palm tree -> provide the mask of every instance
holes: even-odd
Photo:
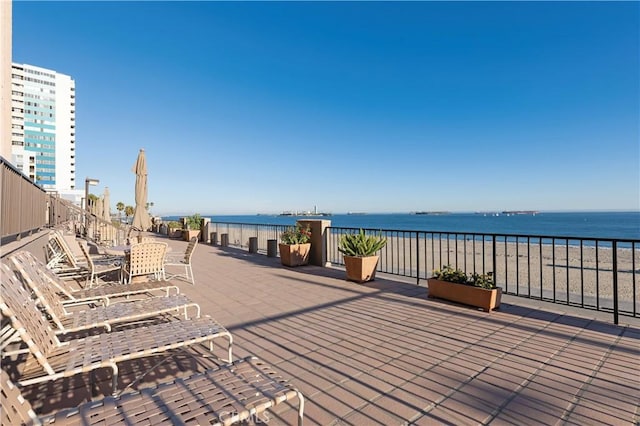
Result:
[[[127,224],[128,222],[128,217],[129,217],[133,215],[135,211],[133,206],[132,206],[129,205],[124,208],[125,215],[127,219]]]
[[[125,208],[125,206],[123,202],[118,202],[116,206],[117,209],[119,213],[118,215],[120,222],[121,220],[121,216],[122,212]]]
[[[95,204],[99,197],[94,194],[89,194],[88,196],[87,205],[88,209],[91,213],[95,214]]]

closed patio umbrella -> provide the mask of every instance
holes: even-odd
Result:
[[[141,148],[136,162],[132,170],[136,174],[135,195],[135,211],[132,223],[132,227],[146,232],[151,226],[151,219],[146,209],[147,197],[147,171],[145,154],[144,149]]]
[[[110,200],[110,195],[108,187],[105,187],[103,198],[103,217],[106,221],[110,222],[111,221]]]
[[[95,209],[94,214],[100,219],[104,218],[103,217],[103,199],[101,198],[97,198],[95,204]]]
[[[103,196],[102,205],[103,203],[102,210],[103,215],[102,217],[106,222],[111,223],[110,199],[110,195],[108,187],[105,187]],[[113,241],[113,228],[109,225],[105,225],[104,230],[103,241]]]

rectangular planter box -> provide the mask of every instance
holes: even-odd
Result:
[[[428,297],[443,299],[480,308],[488,312],[499,307],[502,293],[501,288],[491,289],[487,289],[461,284],[448,282],[430,278],[428,281]]]

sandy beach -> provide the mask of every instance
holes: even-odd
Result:
[[[634,302],[637,310],[640,306],[639,295],[640,274],[640,249],[618,248],[615,270],[613,262],[613,250],[607,247],[575,246],[564,244],[555,244],[495,242],[495,269],[493,265],[493,246],[491,242],[451,240],[449,242],[422,238],[417,242],[415,238],[398,240],[392,238],[380,254],[380,270],[407,276],[419,276],[424,279],[432,276],[433,270],[448,264],[465,271],[482,273],[493,272],[496,284],[509,293],[605,308],[613,308],[613,277],[616,270],[620,310],[633,311]],[[330,250],[332,263],[341,263],[337,250]]]
[[[422,281],[433,275],[433,270],[448,264],[468,272],[488,273],[493,271],[496,284],[509,293],[604,309],[613,309],[614,258],[612,247],[599,246],[597,250],[592,242],[586,241],[582,247],[575,241],[557,240],[554,245],[540,242],[536,239],[515,242],[495,241],[495,269],[493,265],[493,242],[449,238],[443,233],[441,239],[424,236],[417,238],[415,233],[401,232],[387,236],[388,244],[380,253],[379,271],[410,277],[420,277]],[[640,309],[640,248],[617,247],[616,271],[619,309],[630,312]],[[259,251],[266,251],[267,240],[278,238],[277,228],[255,229],[249,225],[245,227],[229,227],[221,231],[228,233],[230,245],[248,248],[248,238],[257,236]],[[343,265],[342,255],[337,250],[338,236],[329,234],[327,240],[327,260],[330,264]]]

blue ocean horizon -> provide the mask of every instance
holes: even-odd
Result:
[[[333,227],[441,232],[526,235],[631,240],[640,240],[640,211],[628,212],[539,212],[533,214],[475,213],[416,214],[412,213],[377,213],[335,214],[328,216],[290,216],[259,214],[253,215],[230,215],[200,214],[214,222],[223,222],[274,225],[293,225],[298,219],[321,219],[330,220]],[[178,220],[181,216],[164,216],[163,221]]]

